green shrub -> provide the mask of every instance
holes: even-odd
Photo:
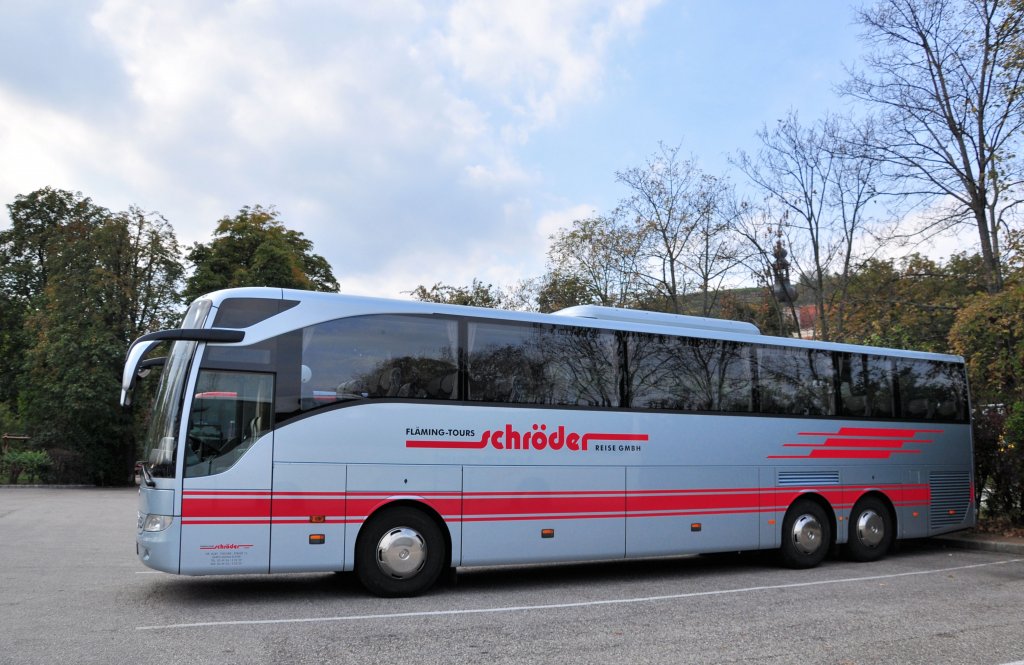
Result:
[[[28,482],[40,481],[44,472],[48,469],[51,463],[50,456],[43,450],[25,450],[23,451],[10,451],[2,457],[2,468],[10,484],[17,484],[23,474]]]

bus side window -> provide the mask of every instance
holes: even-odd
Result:
[[[830,352],[794,347],[762,347],[757,351],[759,404],[761,413],[808,415],[835,415],[834,383],[835,373]],[[856,408],[849,383],[843,385],[847,395],[848,408]]]
[[[468,359],[469,387],[468,400],[507,403],[540,403],[538,387],[543,383],[544,370],[543,355],[543,330],[540,326],[511,324],[470,323]]]
[[[457,322],[449,319],[402,315],[373,315],[340,319],[311,326],[303,330],[302,352],[303,378],[301,409],[306,411],[339,402],[379,398],[418,399],[453,399],[457,397]]]
[[[265,433],[272,428],[272,409],[274,390],[274,375],[266,373],[201,369],[189,415],[185,470],[185,477],[197,477],[211,475],[227,470]]]
[[[954,364],[928,360],[900,359],[897,363],[897,373],[902,417],[915,420],[963,420],[966,416],[966,385],[961,367]]]
[[[870,418],[888,418],[894,416],[894,379],[891,360],[885,357],[863,354],[844,354],[841,358],[840,387],[841,415]]]

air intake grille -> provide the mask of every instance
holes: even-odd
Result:
[[[960,524],[965,519],[971,498],[970,478],[968,472],[932,472],[930,476],[931,508],[930,513],[930,526],[933,531],[941,528]]]
[[[836,470],[815,470],[813,471],[778,471],[777,484],[781,487],[804,486],[839,485],[839,472]]]

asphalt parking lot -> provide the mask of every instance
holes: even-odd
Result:
[[[187,578],[150,572],[134,558],[135,498],[134,490],[0,489],[0,663],[418,663],[830,663],[853,665],[872,663],[1016,663],[1024,661],[1024,555],[949,548],[935,541],[912,542],[881,562],[863,565],[834,559],[811,571],[786,571],[765,554],[673,558],[628,562],[461,570],[457,582],[416,599],[386,600],[367,596],[350,577],[327,574]]]

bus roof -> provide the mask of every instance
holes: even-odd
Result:
[[[246,343],[306,326],[343,317],[373,314],[427,314],[469,317],[502,321],[563,325],[700,337],[756,344],[810,348],[842,352],[873,353],[963,363],[962,357],[956,355],[764,335],[754,324],[747,322],[589,305],[570,307],[551,314],[415,301],[265,287],[245,287],[214,292],[199,298],[211,300],[215,309],[227,300],[235,298],[283,299],[296,302],[299,306],[287,310],[287,326],[278,315],[247,330]]]

